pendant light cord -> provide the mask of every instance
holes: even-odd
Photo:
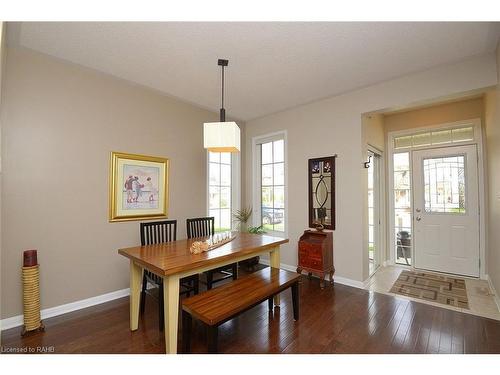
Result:
[[[222,70],[222,93],[221,97],[222,99],[221,108],[224,109],[224,66],[221,66]]]
[[[218,61],[218,65],[222,67],[221,74],[221,79],[222,83],[221,92],[221,99],[220,118],[220,122],[225,122],[225,118],[224,99],[224,73],[225,73],[224,69],[228,64],[228,60],[223,59],[219,59]]]

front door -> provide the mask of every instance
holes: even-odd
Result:
[[[470,145],[414,151],[413,155],[414,213],[414,236],[415,268],[437,271],[468,276],[479,277],[479,210],[477,151],[475,145]]]

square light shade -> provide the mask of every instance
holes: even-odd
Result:
[[[213,122],[211,123],[204,123],[204,148],[213,152],[240,152],[240,129],[235,122]]]

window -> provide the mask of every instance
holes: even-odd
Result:
[[[284,133],[276,136],[264,138],[258,141],[254,141],[255,149],[255,166],[258,173],[256,173],[254,207],[258,210],[257,215],[261,214],[259,219],[256,215],[257,222],[253,223],[257,225],[262,225],[267,232],[285,232],[286,214],[285,151],[285,142]]]
[[[368,230],[368,237],[369,261],[370,266],[373,266],[374,256],[375,241],[374,234],[375,225],[374,218],[375,211],[374,188],[374,159],[375,157],[373,153],[369,152],[368,155],[372,157],[373,161],[369,164],[368,175]]]
[[[220,153],[216,152],[208,152],[209,165],[208,168],[209,172],[208,191],[208,196],[209,208],[208,213],[215,218],[215,232],[231,230],[231,219],[233,194],[232,183],[232,157],[231,153],[227,152]]]
[[[394,187],[393,191],[394,203],[394,238],[396,250],[396,263],[411,265],[411,237],[412,227],[411,204],[410,155],[408,151],[403,153],[395,153],[393,156],[393,169]]]
[[[474,126],[468,126],[466,127],[462,127],[450,129],[429,131],[416,133],[412,135],[399,136],[394,138],[394,148],[397,149],[428,146],[435,145],[455,144],[456,143],[472,141],[474,140]]]
[[[465,213],[465,155],[451,156],[453,157],[424,159],[424,165],[425,211],[429,213]]]

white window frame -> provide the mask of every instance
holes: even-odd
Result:
[[[379,212],[379,223],[377,233],[373,233],[378,237],[378,247],[376,257],[377,259],[378,267],[373,270],[372,273],[368,272],[371,277],[383,264],[384,266],[387,255],[385,251],[386,247],[386,235],[385,237],[386,229],[386,220],[385,209],[386,205],[385,194],[385,153],[376,147],[369,144],[367,144],[367,151],[375,155],[372,159],[374,164],[374,159],[377,155],[379,159],[379,171],[378,182],[379,186],[378,206],[377,208]],[[368,253],[369,249],[369,234],[368,232],[365,252]],[[369,220],[367,216],[367,225]],[[375,185],[375,178],[374,180],[374,187]]]
[[[260,145],[264,143],[280,140],[284,140],[284,195],[285,199],[284,206],[284,232],[276,231],[268,231],[267,234],[278,237],[287,238],[289,230],[288,227],[289,220],[288,199],[288,172],[287,131],[285,130],[280,131],[258,136],[252,138],[252,205],[253,209],[252,222],[252,226],[258,226],[262,225],[261,204],[262,197],[261,188],[262,179],[261,176],[261,160]]]
[[[231,230],[237,230],[237,224],[233,220],[233,213],[241,208],[241,160],[240,153],[231,153],[231,209],[230,207],[231,215]],[[209,187],[210,188],[210,172],[209,150],[206,153],[206,210],[207,216],[210,216]]]
[[[387,136],[388,154],[387,162],[388,178],[388,215],[389,221],[387,229],[387,242],[390,255],[388,262],[393,265],[395,264],[395,258],[396,248],[393,234],[395,225],[394,208],[394,184],[393,157],[395,153],[409,152],[411,197],[410,206],[412,214],[412,233],[414,233],[413,213],[414,189],[412,166],[412,150],[418,150],[431,149],[456,146],[461,145],[476,145],[478,154],[479,203],[479,234],[480,242],[479,246],[480,260],[479,270],[481,279],[486,279],[486,239],[485,224],[486,220],[485,185],[484,155],[483,146],[483,131],[480,118],[476,118],[460,121],[440,124],[428,125],[428,126],[397,131],[388,132]],[[474,128],[474,139],[471,141],[457,142],[440,145],[420,146],[394,149],[394,138],[406,135],[411,135],[428,130],[446,130],[464,127],[471,126]],[[414,248],[412,243],[411,255],[412,263],[411,268],[414,268]],[[409,266],[398,264],[398,266],[408,267]]]

